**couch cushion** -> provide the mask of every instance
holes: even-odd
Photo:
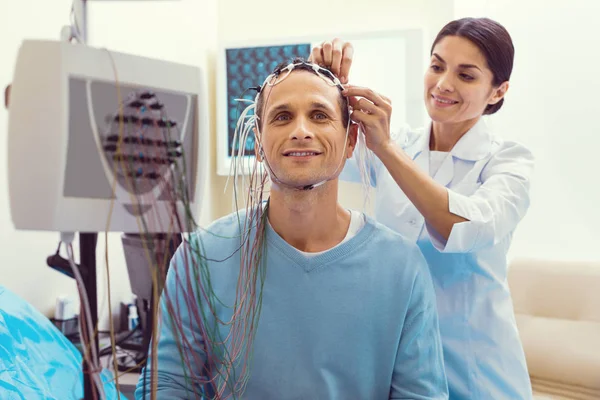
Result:
[[[509,272],[509,285],[511,290],[518,327],[525,352],[533,386],[542,392],[575,399],[600,399],[600,263],[594,263],[520,259],[512,262]]]
[[[600,392],[570,385],[566,385],[558,384],[555,382],[532,378],[532,385],[534,393],[534,399],[539,400],[543,399],[548,400],[560,400],[564,399],[573,400],[596,400],[600,399]]]
[[[509,284],[516,313],[542,317],[571,320],[600,322],[600,263],[555,261],[527,259],[517,259],[512,262],[509,271]]]
[[[525,351],[529,372],[532,377],[576,387],[583,387],[599,391],[597,399],[600,399],[600,323],[587,321],[578,321],[555,319],[517,314],[517,324]]]

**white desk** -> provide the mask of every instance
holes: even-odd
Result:
[[[130,373],[122,374],[121,372],[119,375],[119,387],[120,391],[123,395],[127,397],[127,400],[134,400],[135,398],[134,394],[135,390],[140,374],[136,372],[132,372]]]

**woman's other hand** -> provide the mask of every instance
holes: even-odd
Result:
[[[356,86],[345,85],[344,95],[348,97],[351,108],[352,106],[351,120],[360,125],[365,137],[365,141],[368,148],[379,157],[389,146],[391,142],[390,129],[390,124],[392,112],[392,105],[390,99],[368,88]]]
[[[310,56],[309,61],[317,64],[328,69],[336,75],[340,81],[344,84],[348,83],[348,79],[352,62],[354,50],[351,43],[342,41],[341,39],[336,38],[331,41],[325,41],[313,48]]]

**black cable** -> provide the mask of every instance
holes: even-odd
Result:
[[[134,329],[128,332],[127,335],[123,336],[124,337],[119,338],[119,340],[115,342],[115,346],[119,346],[124,342],[133,336],[139,329],[140,331],[140,325],[137,325]],[[99,356],[104,356],[111,353],[112,351],[112,345],[109,345],[109,346],[105,348],[100,351]]]

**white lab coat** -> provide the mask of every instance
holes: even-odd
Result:
[[[398,186],[378,159],[369,169],[375,191],[375,215],[377,220],[418,244],[428,262],[435,285],[446,369],[451,399],[516,400],[532,398],[531,387],[522,346],[518,335],[511,297],[507,283],[507,253],[515,229],[529,207],[529,183],[533,168],[533,157],[529,150],[517,143],[504,141],[490,132],[483,118],[458,141],[433,178],[448,189],[450,211],[470,221],[454,224],[447,242],[426,224],[423,217]],[[412,130],[407,127],[391,137],[429,175],[429,152],[430,127],[419,130]],[[341,176],[342,180],[361,181],[355,159],[350,159]]]

